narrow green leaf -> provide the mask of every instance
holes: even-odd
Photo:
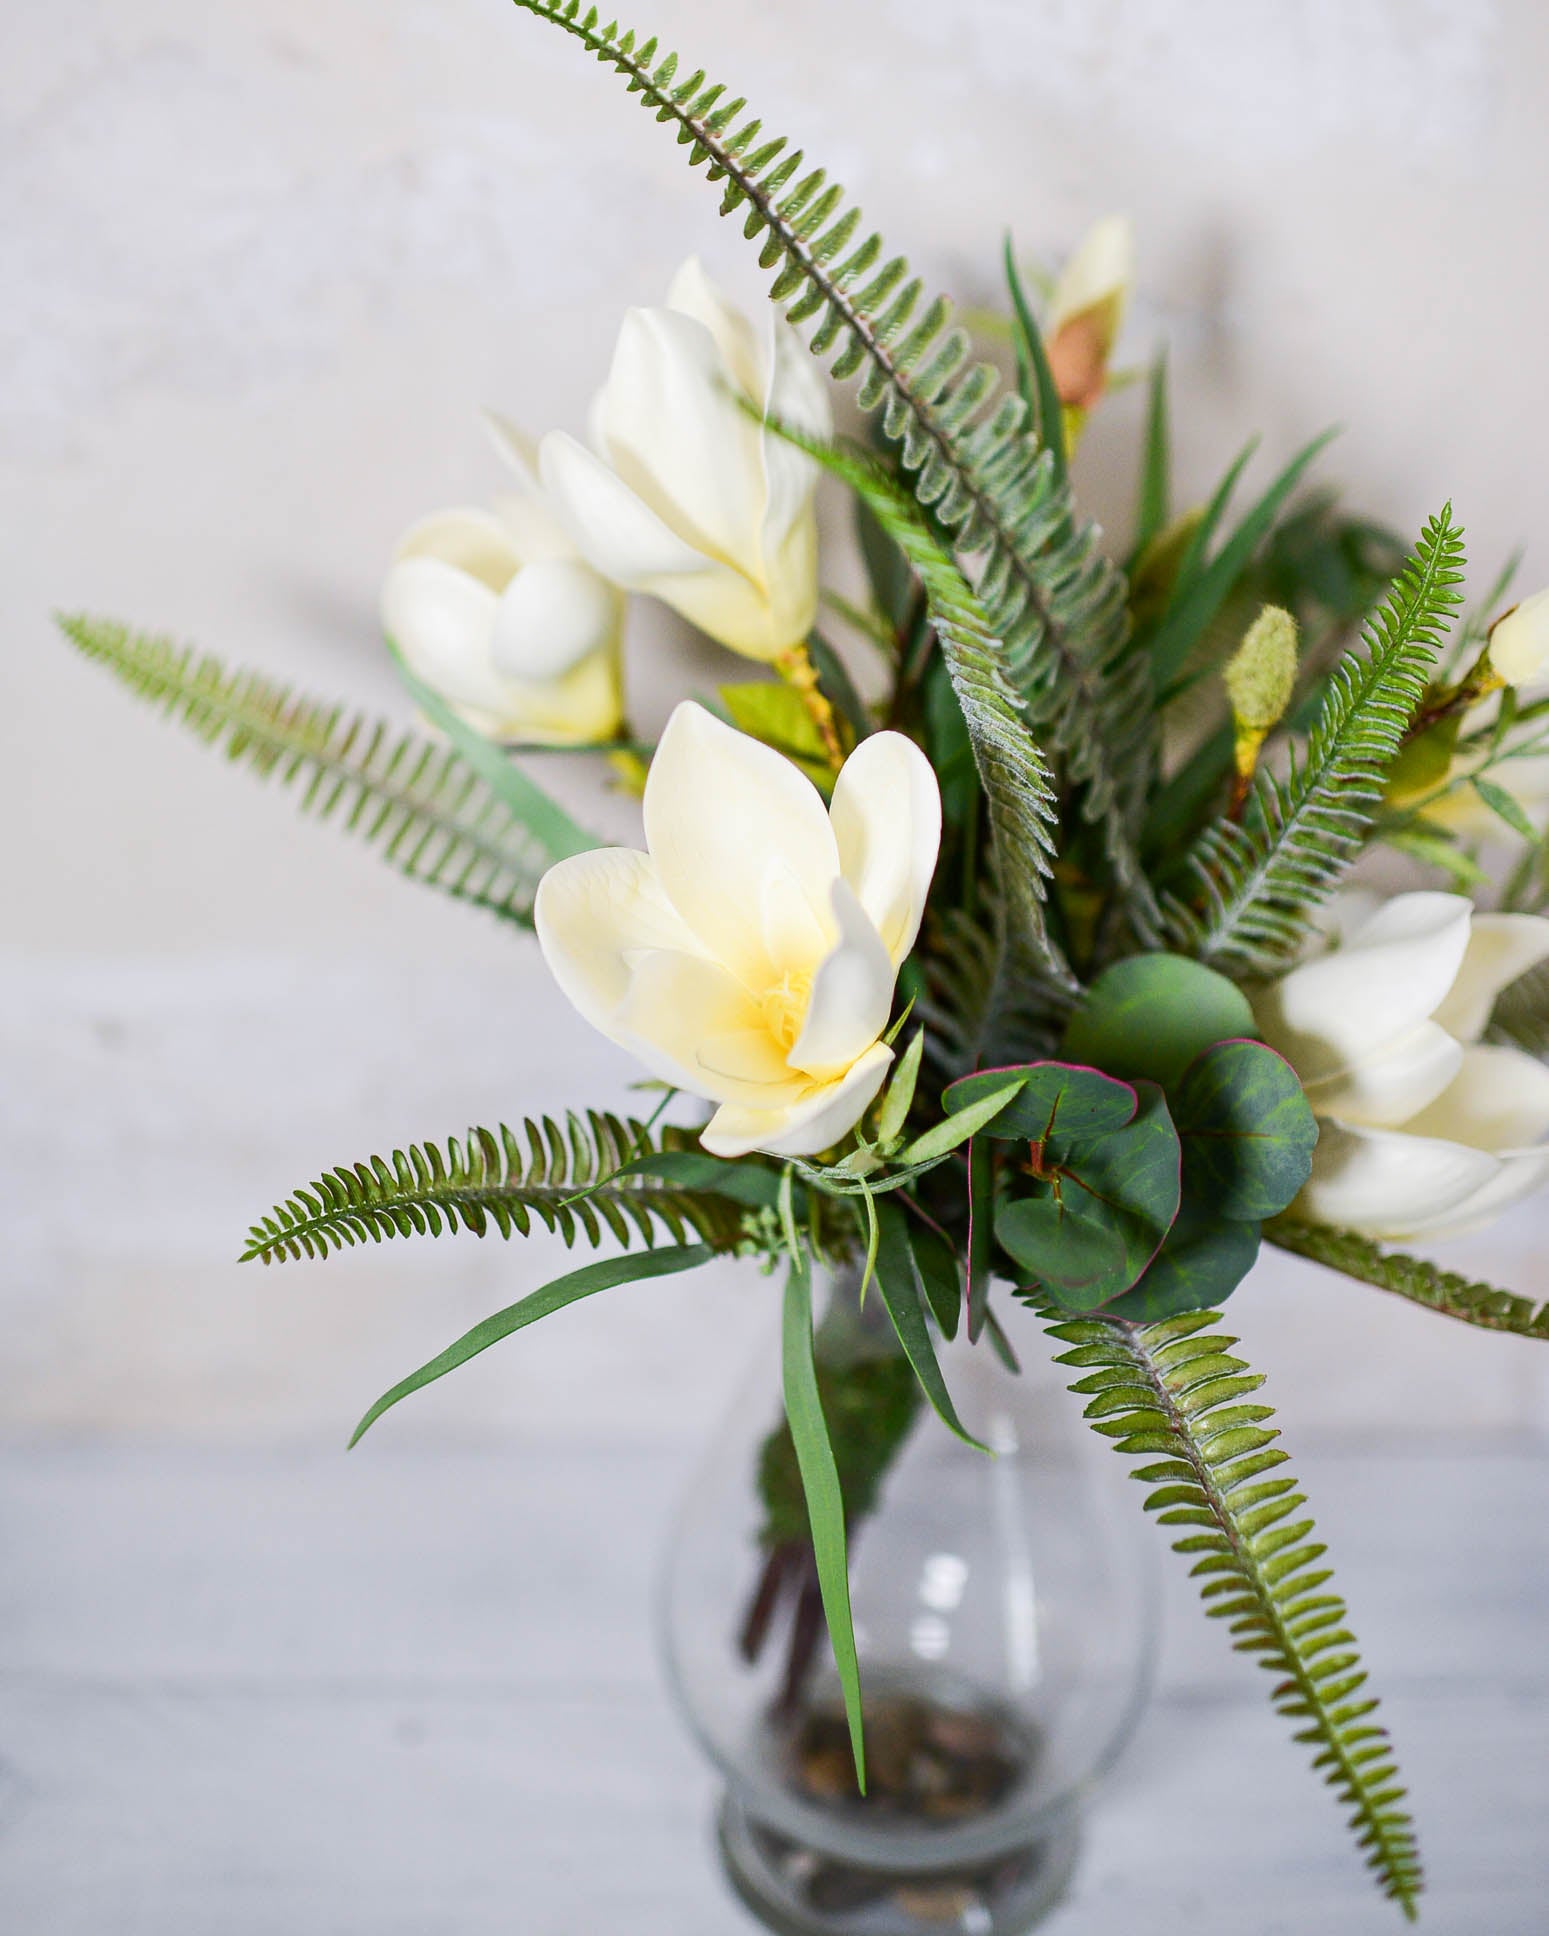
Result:
[[[916,1090],[923,1052],[925,1030],[917,1030],[899,1063],[886,1091],[879,1113],[877,1129],[877,1146],[884,1151],[890,1150],[902,1133]]]
[[[460,758],[479,775],[518,821],[526,827],[556,861],[596,848],[600,843],[573,821],[566,811],[494,743],[468,726],[438,695],[412,672],[395,641],[386,641],[401,680],[422,714],[447,737]]]
[[[995,1172],[993,1144],[986,1137],[972,1139],[968,1147],[968,1189],[969,1221],[967,1247],[966,1304],[969,1341],[976,1342],[989,1314],[989,1295],[994,1253],[994,1188]]]
[[[989,1449],[963,1427],[939,1366],[926,1317],[922,1290],[916,1276],[906,1214],[893,1202],[885,1201],[876,1206],[879,1238],[876,1262],[876,1281],[901,1345],[931,1405],[946,1426],[968,1445],[986,1453]]]
[[[845,1514],[841,1485],[820,1398],[814,1357],[811,1264],[803,1248],[791,1257],[783,1304],[782,1363],[785,1408],[806,1502],[821,1595],[835,1663],[842,1690],[858,1784],[863,1795],[866,1787],[861,1692],[849,1591]]]
[[[1131,566],[1171,520],[1171,455],[1166,352],[1164,347],[1151,366],[1148,385],[1148,404],[1134,543]]]
[[[446,1375],[496,1343],[557,1310],[600,1291],[628,1283],[694,1269],[710,1261],[716,1254],[708,1245],[689,1245],[655,1250],[596,1261],[562,1277],[476,1325],[444,1351],[388,1391],[371,1406],[357,1426],[349,1442],[352,1448],[383,1414],[402,1399]]]
[[[1539,836],[1517,799],[1504,787],[1480,775],[1475,775],[1471,783],[1480,800],[1513,831],[1530,842],[1537,844]]]
[[[1338,432],[1331,428],[1312,440],[1291,461],[1241,521],[1230,538],[1182,591],[1150,643],[1150,655],[1158,691],[1164,694],[1181,673],[1192,650],[1223,604],[1283,506],[1309,466]]]
[[[808,637],[808,650],[818,677],[819,689],[843,719],[857,745],[875,730],[874,724],[843,660],[823,636],[815,630]]]
[[[995,1084],[924,1133],[906,1148],[901,1159],[909,1164],[930,1162],[942,1157],[972,1137],[995,1118],[1010,1099],[1024,1086],[1025,1077],[1018,1072]]]
[[[1008,230],[1003,243],[1003,264],[1013,308],[1013,335],[1023,396],[1034,416],[1041,439],[1050,450],[1057,478],[1064,482],[1068,468],[1063,411],[1041,335],[1017,269],[1012,237]]]
[[[950,1340],[955,1338],[959,1326],[963,1296],[962,1274],[952,1245],[941,1232],[926,1224],[915,1222],[909,1228],[911,1247],[917,1273],[936,1322],[944,1337]]]

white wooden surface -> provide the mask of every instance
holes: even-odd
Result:
[[[650,1576],[684,1455],[646,1444],[595,1450],[405,1448],[383,1440],[356,1453],[20,1446],[0,1458],[0,1929],[34,1936],[732,1936],[749,1925],[721,1887],[707,1843],[711,1782],[668,1711],[654,1673],[648,1615]],[[1549,1464],[1540,1450],[1350,1452],[1301,1460],[1402,1751],[1431,1869],[1425,1925],[1436,1936],[1541,1936],[1549,1893],[1549,1674],[1541,1644],[1549,1581]],[[1141,1927],[1200,1936],[1378,1936],[1396,1919],[1366,1888],[1332,1807],[1265,1706],[1259,1676],[1199,1618],[1180,1565],[1170,1568],[1162,1693],[1127,1760],[1093,1811],[1086,1855],[1054,1936],[1110,1936]]]

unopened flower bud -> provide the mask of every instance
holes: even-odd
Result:
[[[1549,587],[1521,601],[1497,621],[1490,634],[1488,650],[1491,665],[1506,683],[1513,686],[1528,684],[1549,671]]]

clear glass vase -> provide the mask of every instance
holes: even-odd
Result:
[[[1082,1807],[1132,1731],[1149,1691],[1157,1632],[1156,1547],[1120,1461],[1089,1429],[1034,1319],[1013,1327],[1022,1373],[1013,1376],[986,1343],[939,1345],[944,1371],[966,1426],[995,1450],[990,1458],[960,1442],[920,1405],[878,1296],[859,1309],[853,1276],[835,1276],[818,1336],[819,1377],[850,1513],[850,1580],[865,1713],[869,1793],[858,1794],[781,1413],[778,1339],[772,1336],[690,1486],[665,1560],[660,1631],[670,1685],[689,1726],[725,1780],[718,1835],[728,1877],[756,1916],[787,1936],[1011,1936],[1032,1928],[1060,1898],[1075,1861]]]

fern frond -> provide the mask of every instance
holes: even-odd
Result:
[[[59,618],[60,627],[86,658],[106,668],[129,689],[256,774],[298,792],[301,811],[357,833],[406,876],[529,927],[533,892],[553,855],[453,750],[341,707],[304,697],[254,671],[228,668],[220,659],[162,637],[136,632],[115,622],[73,615]]]
[[[1208,1613],[1227,1620],[1236,1650],[1254,1655],[1278,1680],[1271,1697],[1345,1807],[1356,1841],[1383,1892],[1413,1918],[1422,1881],[1415,1840],[1385,1728],[1378,1726],[1342,1598],[1334,1592],[1302,1493],[1288,1471],[1269,1406],[1247,1400],[1264,1382],[1235,1353],[1237,1340],[1220,1332],[1218,1311],[1197,1311],[1144,1327],[1117,1320],[1060,1318],[1045,1308],[1046,1328],[1069,1349],[1057,1361],[1081,1372],[1071,1389],[1086,1398],[1086,1416],[1120,1453],[1147,1459],[1132,1475],[1152,1488],[1145,1503],[1163,1525],[1186,1529],[1173,1548],[1192,1558]]]
[[[1284,1216],[1266,1225],[1265,1236],[1279,1247],[1474,1327],[1549,1340],[1549,1301],[1539,1302],[1481,1281],[1472,1280],[1409,1254],[1384,1251],[1378,1243],[1358,1233]]]
[[[810,346],[840,381],[861,375],[858,404],[899,448],[914,493],[962,552],[980,561],[974,585],[994,633],[1006,643],[1019,695],[1071,781],[1084,789],[1083,810],[1102,830],[1110,868],[1139,926],[1154,926],[1151,891],[1139,864],[1135,834],[1152,760],[1153,726],[1149,670],[1129,644],[1124,578],[1101,551],[1095,527],[1077,523],[1067,486],[1031,431],[1026,405],[988,364],[970,362],[971,343],[943,297],[923,303],[924,287],[901,256],[889,256],[838,186],[745,112],[746,104],[698,70],[680,77],[679,60],[576,0],[515,0],[525,11],[558,26],[623,77],[632,93],[689,148],[689,163],[724,185],[720,212],[740,214],[747,239],[763,238],[761,262],[774,276],[770,295],[796,325],[815,321]]]
[[[1042,974],[1073,994],[1079,985],[1047,928],[1045,903],[1058,823],[1055,796],[1050,772],[1010,679],[1005,645],[991,629],[983,607],[912,498],[878,465],[844,445],[826,445],[784,427],[781,432],[857,493],[902,552],[922,585],[952,686],[962,712],[989,815],[1008,959],[1004,972]]]
[[[1261,771],[1242,823],[1220,819],[1204,832],[1189,860],[1199,888],[1194,906],[1172,900],[1167,920],[1173,942],[1224,969],[1250,973],[1271,970],[1298,946],[1312,912],[1358,852],[1380,799],[1382,774],[1398,751],[1459,596],[1464,548],[1449,505],[1427,524],[1409,561],[1363,633],[1364,651],[1351,652],[1335,667],[1304,750],[1283,780]]]
[[[1053,1053],[1073,1006],[1060,987],[1050,982],[1010,976],[1005,971],[1007,953],[999,908],[991,902],[977,917],[952,909],[932,919],[922,939],[920,958],[926,984],[915,1009],[927,1029],[924,1052],[944,1074],[954,1077],[984,1066],[1009,1066]]]
[[[662,1225],[678,1244],[693,1236],[719,1250],[733,1250],[743,1237],[743,1207],[725,1195],[645,1175],[613,1176],[623,1163],[661,1151],[666,1141],[639,1121],[593,1111],[581,1117],[525,1119],[519,1130],[476,1128],[441,1145],[432,1141],[332,1170],[293,1194],[253,1226],[241,1259],[269,1263],[328,1254],[367,1241],[467,1230],[482,1238],[492,1226],[503,1238],[528,1235],[534,1220],[572,1247],[583,1237],[594,1249],[606,1238],[652,1245]]]

